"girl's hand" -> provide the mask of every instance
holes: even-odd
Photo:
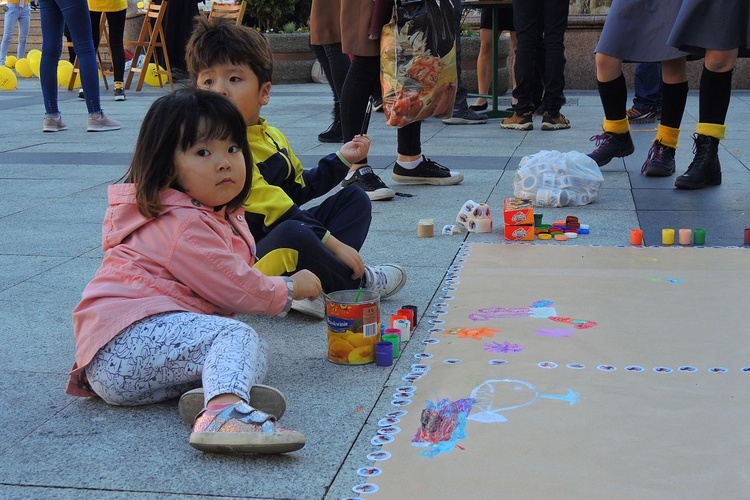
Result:
[[[290,277],[294,284],[293,297],[294,300],[304,300],[302,299],[315,300],[319,296],[322,291],[321,283],[318,277],[310,271],[303,269],[290,276]]]
[[[326,247],[338,258],[353,271],[352,279],[360,279],[364,273],[364,264],[358,251],[330,235],[326,243]]]
[[[363,159],[367,156],[371,142],[369,136],[365,135],[356,135],[353,139],[342,146],[340,150],[341,153],[344,158],[351,163],[356,163]]]

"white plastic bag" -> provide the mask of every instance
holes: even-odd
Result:
[[[523,157],[520,162],[514,178],[514,196],[533,200],[533,205],[543,207],[561,207],[571,205],[576,206],[585,205],[593,202],[597,199],[599,190],[604,180],[599,168],[595,161],[584,154],[576,151],[564,152],[543,150],[538,153]]]

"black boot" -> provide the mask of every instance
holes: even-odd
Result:
[[[722,181],[721,168],[718,156],[718,151],[719,139],[709,136],[698,134],[693,134],[694,144],[693,150],[694,154],[694,159],[685,174],[678,177],[675,181],[675,187],[681,189],[701,189],[708,186],[720,185]]]
[[[333,121],[326,131],[323,132],[318,135],[318,141],[325,143],[339,143],[343,141],[343,137],[342,126],[340,116],[340,108],[339,103],[337,100],[334,104],[334,108],[332,113]]]

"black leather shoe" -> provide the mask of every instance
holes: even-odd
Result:
[[[694,154],[694,159],[688,167],[686,173],[676,178],[675,183],[675,187],[681,189],[701,189],[710,186],[720,185],[722,181],[721,168],[718,156],[718,151],[719,139],[709,136],[698,134],[693,134],[694,144],[693,150]]]
[[[343,142],[343,138],[341,122],[339,119],[335,119],[331,124],[326,131],[323,132],[318,135],[318,141],[325,143],[338,143]]]
[[[675,173],[676,169],[675,158],[675,148],[670,147],[663,144],[659,141],[654,141],[649,151],[647,158],[642,167],[641,173],[646,176],[655,177],[668,177]]]

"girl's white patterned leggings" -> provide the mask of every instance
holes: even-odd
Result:
[[[178,397],[184,392],[202,385],[205,391],[205,401],[224,393],[236,394],[247,402],[251,386],[263,382],[267,369],[267,345],[249,325],[235,319],[189,312],[169,312],[149,316],[127,327],[99,351],[85,370],[89,382],[94,391],[108,403],[115,405],[141,405],[159,402]]]

